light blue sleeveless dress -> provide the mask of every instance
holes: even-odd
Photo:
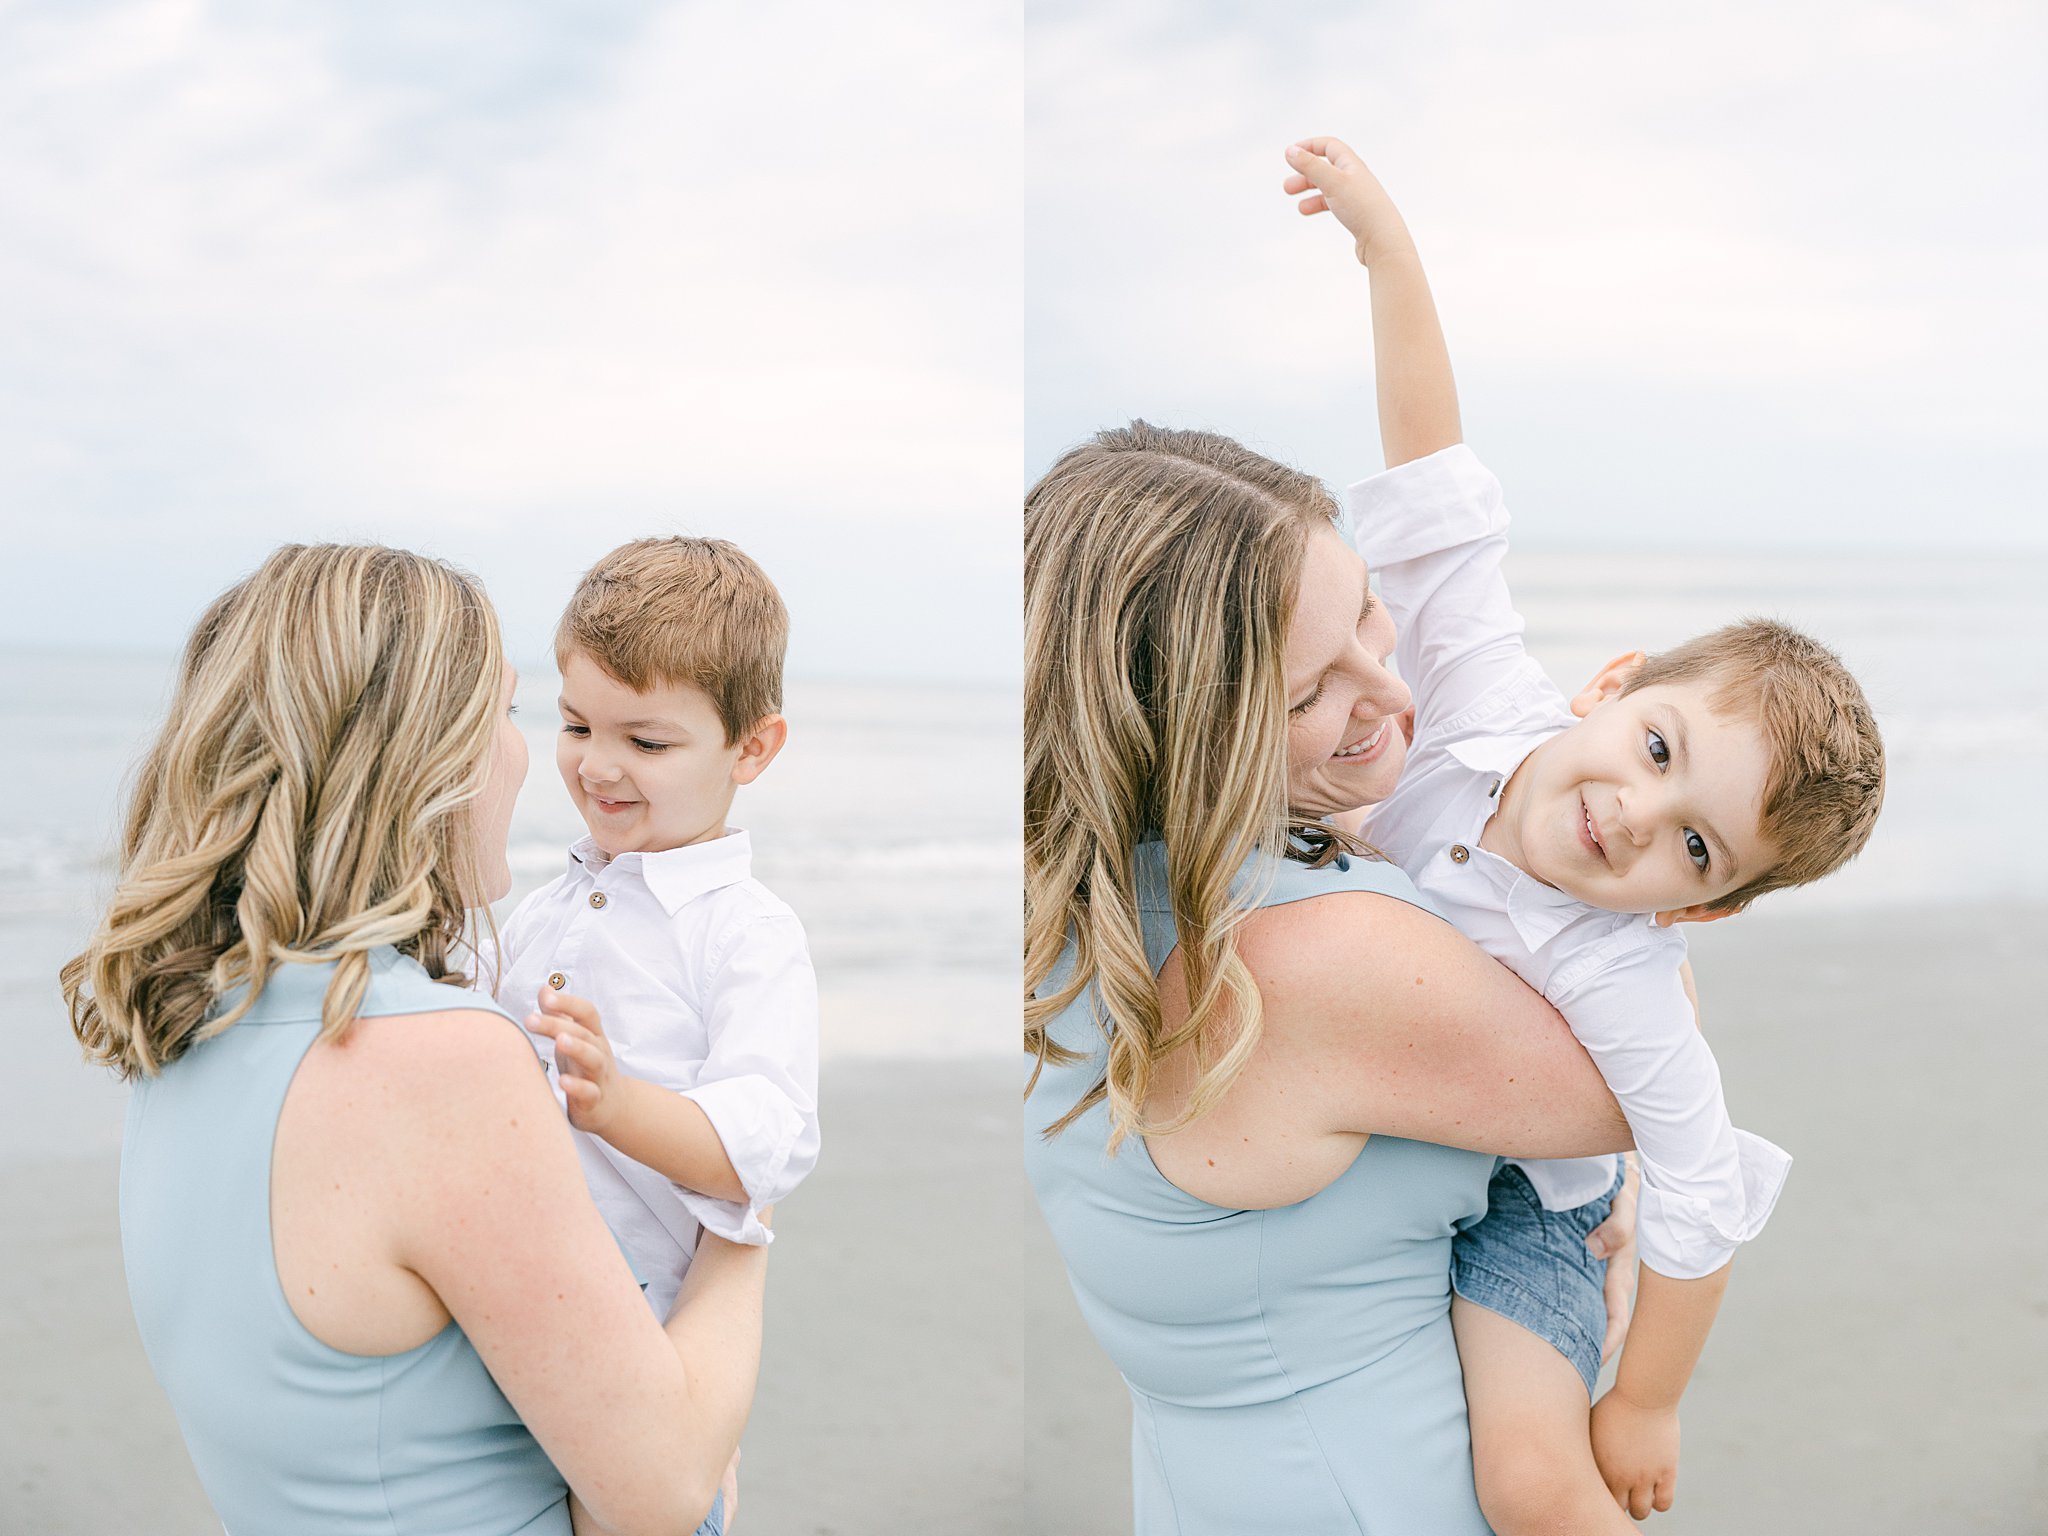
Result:
[[[230,1536],[571,1536],[565,1483],[497,1387],[465,1335],[453,1322],[425,1344],[395,1356],[345,1354],[314,1339],[291,1311],[275,1272],[269,1208],[272,1141],[286,1089],[318,1030],[320,1009],[332,966],[278,966],[250,1014],[134,1088],[128,1110],[121,1171],[121,1227],[131,1299],[145,1351],[178,1419],[198,1474]],[[430,979],[419,965],[388,948],[374,952],[362,1017],[496,1008],[486,997]]]
[[[1465,1402],[1448,1312],[1452,1233],[1483,1215],[1494,1156],[1374,1135],[1344,1174],[1300,1204],[1265,1211],[1213,1207],[1168,1183],[1138,1136],[1107,1157],[1107,1106],[1098,1105],[1049,1142],[1040,1133],[1100,1080],[1104,1044],[1087,993],[1052,1022],[1054,1040],[1089,1057],[1043,1072],[1026,1105],[1025,1162],[1086,1320],[1130,1387],[1135,1526],[1141,1536],[1487,1536],[1474,1491]],[[1397,867],[1348,856],[1321,870],[1259,858],[1238,875],[1237,888],[1262,907],[1350,891],[1375,892],[1429,908]],[[1160,843],[1138,849],[1139,894],[1147,955],[1155,975],[1176,945]]]

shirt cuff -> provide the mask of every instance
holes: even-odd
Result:
[[[1461,443],[1387,470],[1346,487],[1343,497],[1351,543],[1369,565],[1393,564],[1438,553],[1506,530],[1509,521],[1500,485],[1467,445]]]
[[[1638,1233],[1640,1261],[1660,1275],[1676,1279],[1698,1279],[1717,1271],[1730,1261],[1737,1247],[1759,1235],[1780,1197],[1792,1160],[1786,1152],[1762,1138],[1736,1128],[1735,1135],[1742,1185],[1727,1201],[1715,1202],[1692,1195],[1658,1189],[1646,1177],[1639,1196]]]
[[[787,1195],[783,1177],[804,1127],[804,1116],[781,1091],[761,1077],[737,1077],[703,1084],[682,1093],[705,1112],[749,1198],[745,1203],[724,1201],[689,1190],[681,1190],[686,1205],[706,1229],[732,1242],[763,1246],[773,1241],[772,1232],[759,1221],[758,1209]]]

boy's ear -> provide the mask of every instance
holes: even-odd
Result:
[[[1412,746],[1414,739],[1416,715],[1412,705],[1396,717],[1400,729],[1405,741]]]
[[[1604,666],[1570,702],[1571,713],[1581,718],[1588,716],[1593,709],[1617,696],[1630,678],[1646,661],[1645,652],[1633,651],[1616,657]]]
[[[1658,912],[1653,916],[1657,927],[1668,927],[1678,923],[1709,923],[1734,915],[1744,909],[1719,907],[1708,904],[1697,904],[1689,907]]]
[[[779,753],[787,739],[787,724],[784,717],[775,713],[757,722],[739,742],[739,755],[732,768],[732,781],[738,785],[749,784],[759,777]]]

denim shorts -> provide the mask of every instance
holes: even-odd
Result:
[[[722,1536],[725,1529],[725,1506],[722,1488],[715,1496],[714,1503],[705,1519],[697,1529],[693,1536]]]
[[[1482,1219],[1453,1236],[1451,1277],[1456,1294],[1521,1326],[1559,1349],[1584,1378],[1590,1399],[1601,1368],[1601,1348],[1606,1328],[1604,1289],[1606,1262],[1589,1252],[1585,1239],[1608,1215],[1623,1178],[1619,1158],[1615,1183],[1605,1195],[1570,1211],[1546,1211],[1521,1169],[1503,1163],[1489,1184],[1487,1212]]]

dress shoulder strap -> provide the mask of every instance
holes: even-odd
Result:
[[[1443,915],[1396,864],[1375,857],[1341,854],[1317,869],[1293,860],[1254,855],[1232,880],[1233,895],[1249,906],[1262,909],[1344,892],[1362,892],[1392,897],[1439,917]],[[1153,841],[1141,844],[1135,853],[1140,912],[1148,958],[1155,975],[1179,942],[1168,888],[1166,852],[1163,842]]]

